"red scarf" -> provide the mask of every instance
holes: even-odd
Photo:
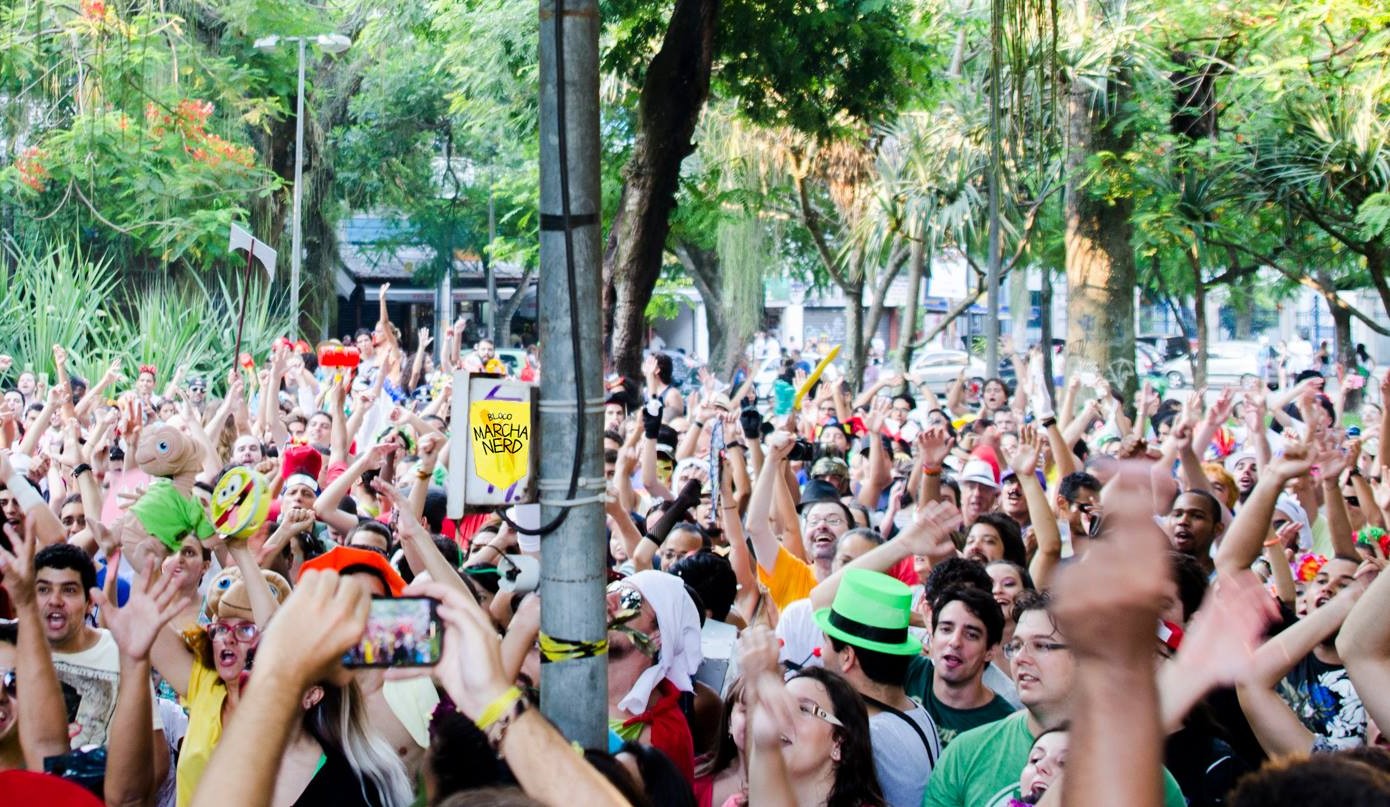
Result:
[[[681,692],[668,680],[662,680],[656,689],[660,697],[648,711],[628,719],[623,723],[624,727],[640,723],[650,726],[650,745],[662,751],[676,765],[689,784],[694,785],[694,753],[693,740],[689,725],[679,703]]]

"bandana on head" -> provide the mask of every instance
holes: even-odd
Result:
[[[682,692],[693,692],[694,676],[703,659],[699,616],[682,580],[665,572],[646,570],[626,578],[653,608],[661,638],[660,652],[652,666],[645,670],[619,704],[621,709],[635,715],[645,712],[652,693],[662,681],[668,679]]]

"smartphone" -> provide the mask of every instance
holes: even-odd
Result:
[[[437,614],[438,601],[427,597],[403,597],[399,598],[373,598],[362,640],[343,656],[343,665],[350,668],[369,667],[428,667],[436,665],[440,661],[443,629]]]

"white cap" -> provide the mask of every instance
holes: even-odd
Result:
[[[972,459],[967,462],[958,478],[959,483],[972,482],[981,484],[997,490],[1000,486],[998,481],[995,477],[993,468],[989,463],[979,459]]]

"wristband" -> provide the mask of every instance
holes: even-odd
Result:
[[[92,472],[92,466],[87,463],[81,463],[74,467],[71,475],[75,480],[84,473]]]
[[[529,703],[523,698],[519,698],[511,704],[509,708],[493,723],[484,731],[488,742],[495,755],[502,756],[501,748],[508,730],[517,719],[529,709]]]
[[[518,687],[512,686],[501,694],[484,708],[475,722],[479,729],[485,731],[500,719],[505,712],[514,704],[522,698],[522,693]]]
[[[1048,429],[1056,425],[1057,422],[1055,417],[1046,417],[1039,420],[1044,429]]]
[[[922,473],[927,476],[940,476],[943,469],[940,467],[930,468],[923,466]]]
[[[26,514],[37,507],[44,506],[45,502],[42,497],[25,478],[16,471],[5,482],[5,486],[14,496],[22,511]]]
[[[1281,541],[1278,537],[1265,541],[1263,544],[1264,547],[1271,547],[1279,545]]]

